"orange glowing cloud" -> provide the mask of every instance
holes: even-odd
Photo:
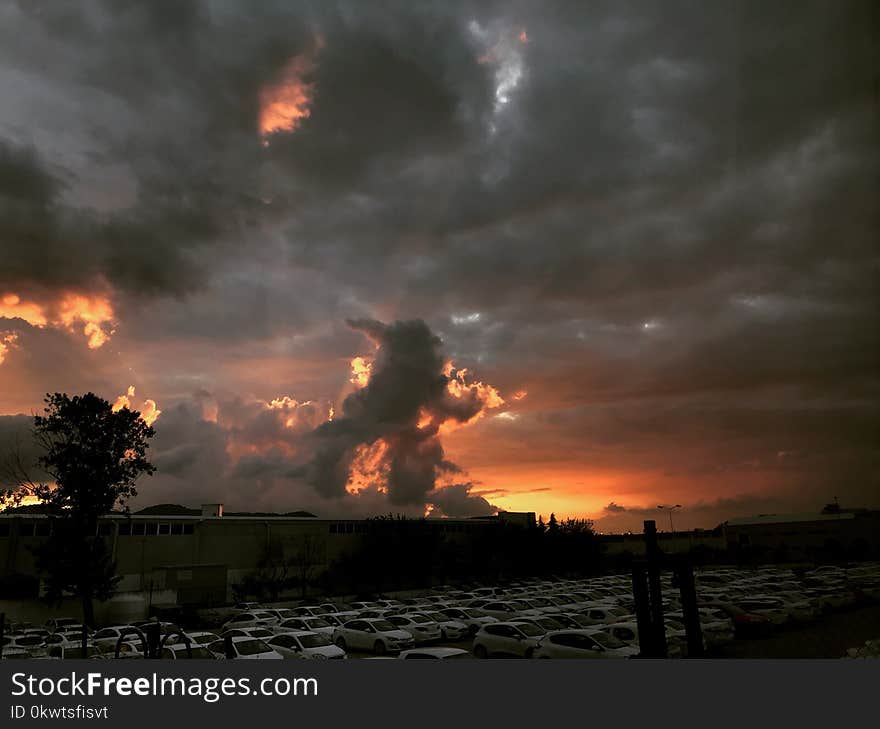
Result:
[[[59,322],[73,332],[78,324],[83,324],[82,331],[88,341],[88,347],[94,349],[102,347],[114,332],[112,325],[114,314],[112,306],[107,298],[102,296],[87,296],[75,294],[69,294],[61,299],[59,306]]]
[[[16,345],[18,338],[17,332],[0,332],[0,364],[3,364],[7,355]]]
[[[258,125],[264,146],[268,146],[268,137],[273,134],[293,132],[310,116],[315,84],[304,80],[314,71],[316,54],[323,46],[323,40],[318,37],[313,48],[290,59],[283,69],[277,82],[265,85],[261,88],[259,96],[260,106]]]
[[[370,444],[362,444],[357,447],[349,469],[349,475],[346,487],[347,492],[355,495],[374,485],[382,494],[387,492],[388,461],[389,445],[381,438]]]
[[[525,398],[529,393],[525,390],[519,390],[512,395],[512,400],[519,401]]]
[[[18,294],[9,292],[0,297],[0,317],[19,318],[34,327],[59,326],[73,332],[80,331],[85,335],[89,348],[96,349],[104,345],[114,333],[114,312],[111,302],[107,297],[99,295],[87,295],[68,292],[47,306],[31,301],[24,301]]]
[[[6,293],[0,299],[0,318],[19,318],[31,325],[40,328],[45,327],[48,323],[43,307],[34,302],[25,302],[16,293]]]
[[[312,401],[300,402],[286,395],[272,400],[267,404],[269,409],[284,411],[288,416],[284,422],[286,428],[293,428],[297,423],[297,415],[295,411],[302,406],[312,405]]]
[[[141,417],[148,425],[152,425],[158,418],[162,411],[158,407],[156,402],[151,399],[144,399],[142,407],[140,409]],[[114,402],[112,406],[112,411],[116,412],[124,408],[132,409],[132,400],[135,396],[135,387],[130,385],[125,395],[120,395]]]
[[[360,388],[366,387],[369,382],[372,370],[372,360],[361,356],[357,356],[351,360],[351,373],[350,382]]]

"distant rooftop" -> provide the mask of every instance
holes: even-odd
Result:
[[[856,514],[852,512],[840,512],[829,514],[806,513],[796,514],[765,514],[756,516],[742,517],[730,519],[726,522],[727,526],[741,526],[767,524],[809,522],[828,521],[851,519],[855,518]]]

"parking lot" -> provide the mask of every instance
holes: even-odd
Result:
[[[639,647],[630,575],[619,574],[580,579],[520,580],[500,585],[442,586],[405,596],[357,600],[315,599],[299,604],[243,604],[201,612],[198,620],[178,626],[169,623],[104,626],[87,634],[87,658],[144,658],[151,630],[162,640],[157,651],[163,659],[371,659],[570,658],[613,659],[638,657]],[[696,576],[701,631],[705,655],[723,658],[840,658],[850,649],[880,635],[880,562],[795,569],[778,567],[703,569]],[[60,617],[43,626],[14,623],[14,615],[3,636],[3,658],[57,659],[82,657],[82,627],[74,617]],[[663,577],[664,619],[670,659],[687,657],[687,644],[678,594],[667,573]]]

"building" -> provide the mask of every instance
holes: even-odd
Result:
[[[311,577],[317,576],[347,552],[356,549],[359,538],[390,522],[382,519],[320,519],[311,515],[239,514],[224,513],[222,504],[206,504],[199,510],[170,505],[148,508],[130,515],[113,513],[99,521],[98,534],[108,540],[120,580],[117,593],[144,596],[149,604],[222,604],[233,600],[232,586],[266,565],[286,565],[286,569],[307,568]],[[31,579],[35,598],[39,581],[31,548],[51,534],[53,518],[43,513],[0,512],[0,579]],[[463,519],[421,519],[399,522],[421,533],[441,534],[451,542],[466,542],[479,533],[507,524],[522,526],[535,525],[534,513],[502,512],[491,517]]]
[[[739,553],[744,550],[776,553],[780,558],[785,557],[795,560],[804,559],[836,559],[840,558],[861,559],[880,556],[880,511],[865,509],[842,509],[836,504],[828,504],[821,513],[781,514],[769,514],[731,519],[724,524],[728,550]]]

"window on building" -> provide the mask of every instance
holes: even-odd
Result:
[[[194,533],[194,524],[190,523],[188,523],[183,525],[183,534],[186,535],[193,535]]]
[[[51,523],[47,521],[45,522],[39,522],[34,525],[34,537],[49,537],[51,533]]]
[[[97,535],[101,537],[108,537],[112,535],[113,531],[113,527],[112,523],[107,522],[103,522],[98,524]]]
[[[0,538],[8,538],[10,531],[10,524],[6,523],[0,523]]]
[[[134,536],[143,536],[146,531],[146,524],[143,522],[134,522],[131,526],[131,534]]]
[[[127,536],[131,535],[132,531],[132,526],[131,522],[127,521],[119,524],[118,534],[121,536]]]
[[[170,525],[170,533],[172,536],[181,535],[183,534],[183,529],[184,525],[178,522]]]
[[[158,531],[159,535],[170,535],[171,531],[171,525],[167,523],[162,523],[158,525]]]

